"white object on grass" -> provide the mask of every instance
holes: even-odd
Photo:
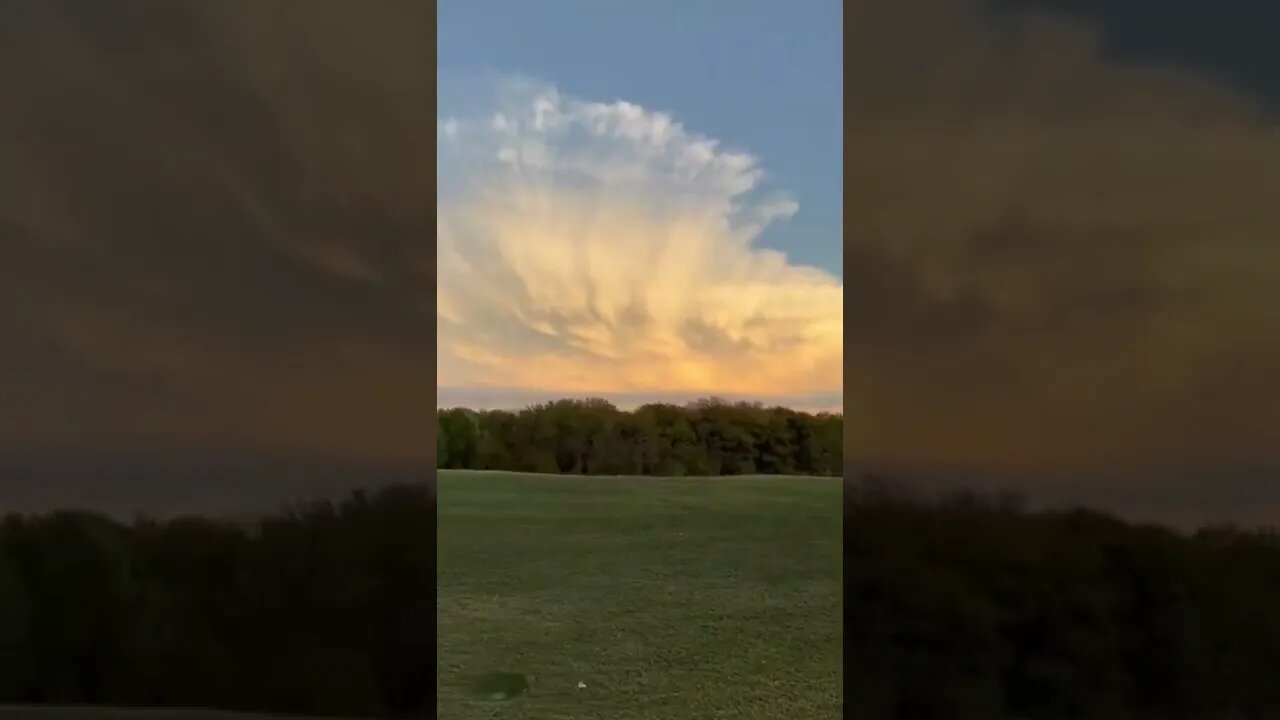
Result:
[[[578,690],[579,689],[584,689],[587,687],[584,681],[579,681],[577,685]]]

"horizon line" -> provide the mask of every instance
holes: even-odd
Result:
[[[619,410],[632,410],[646,404],[664,404],[685,405],[704,400],[717,399],[732,403],[758,403],[767,407],[778,407],[807,412],[823,412],[843,414],[843,392],[788,395],[760,395],[739,393],[636,391],[574,392],[518,388],[437,386],[436,409],[466,408],[476,410],[520,410],[536,404],[568,399],[602,399],[614,404]]]

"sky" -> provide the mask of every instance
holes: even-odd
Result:
[[[844,406],[849,459],[857,466],[1023,479],[1030,490],[1169,517],[1280,517],[1280,299],[1273,275],[1280,257],[1280,73],[1267,31],[1279,11],[1267,4],[1076,0],[1003,0],[999,15],[969,0],[844,3],[848,33],[841,39],[835,3],[735,3],[732,17],[709,3],[441,3],[438,100],[431,94],[423,5],[315,0],[302,4],[55,1],[0,5],[0,366],[0,478],[24,478],[56,457],[65,469],[0,485],[4,507],[81,497],[87,486],[52,479],[103,466],[89,454],[149,454],[155,468],[184,453],[243,479],[242,457],[302,458],[331,467],[416,466],[431,460],[437,365],[457,383],[438,390],[439,403],[511,404],[605,388],[627,401],[761,393],[804,407]],[[167,491],[143,486],[136,496],[191,501],[197,494],[166,468]],[[452,358],[436,350],[442,337],[464,351]],[[120,483],[137,476],[138,465],[121,460]],[[259,472],[263,482],[297,473]]]
[[[564,2],[442,2],[439,10],[437,220],[438,402],[442,405],[518,407],[539,400],[588,395],[607,397],[622,405],[711,395],[838,411],[842,377],[841,7],[839,2],[744,2],[732,13],[680,2]]]
[[[432,459],[434,334],[430,128],[432,124],[430,9],[416,3],[380,3],[356,13],[342,0],[295,3],[173,3],[145,0],[106,4],[90,0],[0,4],[0,85],[6,89],[0,120],[0,477],[0,505],[12,507],[42,491],[26,478],[43,457],[74,466],[73,456],[110,455],[133,473],[127,457],[145,455],[160,466],[187,452],[201,458],[194,473],[160,473],[170,491],[135,484],[134,498],[192,495],[209,458],[297,458],[358,466],[422,467]],[[61,502],[83,496],[68,486]]]
[[[1136,3],[1127,12],[1102,2],[1010,2],[999,12],[968,0],[904,0],[848,4],[846,103],[846,243],[845,402],[850,460],[865,467],[1040,479],[1028,488],[1141,512],[1280,516],[1280,296],[1274,278],[1280,255],[1280,69],[1254,25],[1266,26],[1265,8],[1248,17],[1241,3]]]

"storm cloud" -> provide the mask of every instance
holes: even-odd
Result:
[[[794,404],[799,396],[840,394],[843,290],[839,280],[822,270],[793,264],[784,254],[754,244],[764,227],[794,215],[800,204],[786,195],[764,192],[762,161],[686,128],[671,115],[623,101],[601,102],[576,98],[547,83],[520,77],[492,76],[471,86],[464,113],[442,104],[438,126],[439,198],[437,226],[439,377],[442,388],[473,389],[507,388],[512,396],[536,389],[546,395],[737,395]]]

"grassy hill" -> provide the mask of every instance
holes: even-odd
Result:
[[[448,718],[665,719],[705,717],[826,719],[841,717],[841,481],[835,478],[738,476],[721,478],[575,477],[442,470],[439,481],[438,600],[439,716]],[[512,700],[497,703],[476,690],[486,673],[525,674],[530,689]]]

